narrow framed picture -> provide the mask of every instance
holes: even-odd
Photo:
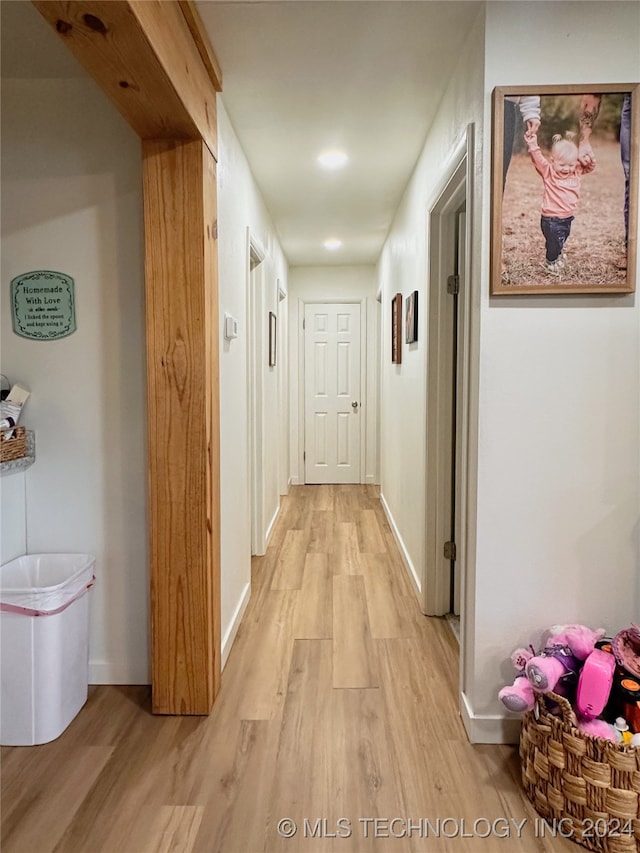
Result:
[[[402,358],[402,294],[398,293],[392,298],[391,305],[391,343],[392,363],[397,364],[401,364]]]
[[[269,312],[269,354],[268,363],[270,367],[274,367],[276,365],[277,345],[277,320],[276,316],[273,312]]]
[[[491,226],[491,295],[629,293],[635,290],[637,247],[640,113],[640,84],[563,85],[499,87],[493,91]]]
[[[407,298],[406,305],[406,320],[405,339],[406,343],[412,343],[418,341],[418,291],[414,290]]]

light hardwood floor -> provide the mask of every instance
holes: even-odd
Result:
[[[470,746],[457,711],[458,649],[446,620],[422,616],[374,487],[361,486],[299,486],[286,497],[266,556],[253,559],[252,597],[223,675],[221,692],[210,717],[152,717],[147,687],[91,687],[87,705],[57,741],[38,747],[2,749],[2,853],[283,853],[341,851],[534,853],[579,851],[569,840],[537,837],[536,815],[520,792],[518,754],[514,747]],[[276,830],[282,819],[294,820],[299,830],[287,839]]]

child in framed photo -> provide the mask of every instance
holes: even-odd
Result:
[[[572,222],[579,202],[582,177],[595,169],[595,161],[591,160],[585,167],[578,161],[578,148],[574,141],[575,134],[567,133],[564,137],[559,134],[553,135],[550,156],[548,161],[539,148],[537,133],[533,131],[527,131],[524,136],[534,167],[543,180],[543,196],[541,212],[541,229],[546,243],[546,271],[553,275],[559,275],[564,267],[566,259],[564,248],[566,242],[570,235]]]

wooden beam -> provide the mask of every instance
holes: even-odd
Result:
[[[177,0],[33,0],[34,5],[51,25],[87,71],[105,92],[135,131],[144,139],[202,137],[213,155],[217,157],[216,94],[186,18]]]
[[[149,487],[153,712],[169,714],[208,714],[220,681],[220,653],[219,391],[218,385],[215,164],[202,141],[144,141],[143,146],[148,407]]]
[[[179,4],[190,30],[210,79],[215,89],[220,92],[223,90],[221,69],[208,37],[204,23],[193,0],[178,0]]]
[[[183,11],[176,0],[129,0],[129,4],[151,44],[163,68],[170,78],[179,97],[196,125],[197,129],[213,155],[217,160],[217,115],[216,94]]]

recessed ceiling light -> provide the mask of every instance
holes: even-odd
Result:
[[[323,245],[327,250],[334,251],[338,249],[342,246],[342,241],[338,239],[333,238],[325,241]]]
[[[348,160],[348,156],[344,151],[337,149],[328,149],[320,153],[317,159],[321,167],[327,170],[336,170],[345,166]]]

